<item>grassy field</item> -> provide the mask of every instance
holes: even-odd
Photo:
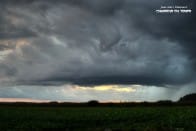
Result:
[[[122,130],[133,131],[192,131],[196,131],[196,106],[176,107],[16,107],[0,106],[0,131],[15,130],[27,130],[25,131],[34,130],[32,131],[41,130],[85,130],[93,131],[91,130],[104,131],[109,131],[113,130],[118,131]]]

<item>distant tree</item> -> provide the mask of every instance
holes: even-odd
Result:
[[[58,101],[52,101],[48,103],[52,105],[57,105],[58,103]]]
[[[194,94],[189,94],[184,96],[179,99],[179,102],[196,102],[196,93],[192,93]]]
[[[174,103],[170,100],[159,100],[161,101],[158,101],[155,103],[161,106],[162,105],[170,105]]]
[[[90,106],[95,106],[99,105],[99,101],[97,100],[91,100],[86,103]]]
[[[172,103],[172,101],[170,100],[159,100],[161,101],[157,101],[157,103],[164,104]]]

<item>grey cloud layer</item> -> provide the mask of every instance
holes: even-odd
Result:
[[[1,8],[0,29],[5,29],[0,31],[0,49],[3,51],[10,47],[14,51],[2,61],[0,61],[0,76],[8,78],[11,81],[22,84],[32,84],[71,83],[85,85],[114,84],[136,84],[159,85],[182,84],[190,82],[195,76],[195,71],[194,67],[195,59],[195,55],[193,51],[193,44],[195,40],[195,28],[194,21],[195,15],[194,11],[191,15],[159,15],[155,14],[154,10],[165,4],[162,0],[147,2],[143,0],[138,1],[124,0],[91,0],[81,0],[59,1],[55,3],[54,1],[30,1],[24,0],[16,3],[9,1],[2,2]],[[14,47],[5,42],[9,40],[16,43]],[[194,9],[194,2],[189,0],[188,5],[193,4],[192,8]]]

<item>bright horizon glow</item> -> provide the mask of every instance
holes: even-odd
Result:
[[[40,103],[51,102],[48,100],[41,100],[26,98],[0,98],[0,102],[27,102]]]
[[[125,87],[118,85],[101,85],[99,86],[86,87],[82,86],[74,86],[75,89],[79,90],[83,90],[98,91],[108,91],[123,92],[134,92],[137,90],[131,87]]]

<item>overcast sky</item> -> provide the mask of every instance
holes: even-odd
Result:
[[[96,99],[102,101],[154,101],[163,99],[176,100],[183,95],[196,92],[196,47],[195,43],[196,37],[196,25],[195,0],[88,0],[6,0],[2,0],[0,4],[0,98],[16,98],[49,100],[70,101],[87,101],[92,99]],[[193,11],[191,13],[167,14],[155,13],[162,6],[185,6]]]

